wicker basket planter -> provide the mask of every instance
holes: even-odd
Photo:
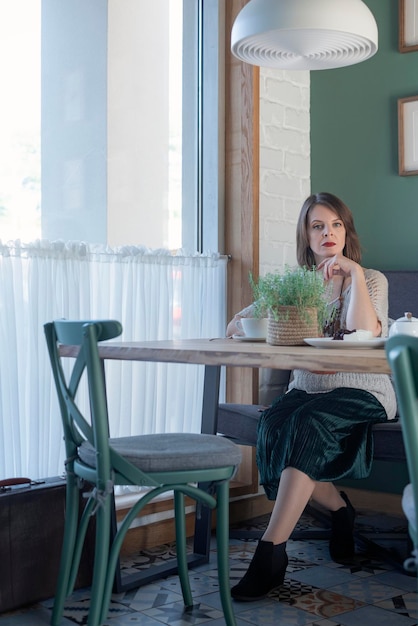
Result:
[[[267,335],[267,343],[274,345],[300,345],[304,344],[303,339],[307,337],[316,337],[320,336],[320,332],[318,324],[318,312],[316,308],[307,308],[302,311],[295,306],[282,306],[277,308],[277,321],[270,313],[268,318]]]

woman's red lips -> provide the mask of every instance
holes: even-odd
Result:
[[[326,242],[321,245],[324,247],[332,247],[336,245],[334,242]]]

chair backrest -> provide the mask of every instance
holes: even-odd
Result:
[[[405,335],[395,335],[386,341],[386,352],[389,363],[392,370],[397,399],[400,418],[409,474],[413,489],[415,505],[418,506],[418,338]]]
[[[67,460],[67,467],[78,458],[78,448],[86,440],[97,450],[97,473],[105,483],[111,472],[112,463],[110,458],[108,414],[104,371],[104,367],[98,352],[98,342],[118,337],[122,331],[122,325],[116,320],[78,321],[59,320],[45,324],[44,328],[60,409],[63,426]],[[76,395],[85,370],[87,373],[91,420],[86,418],[79,406]],[[79,351],[69,375],[65,375],[59,350],[60,345],[79,346]]]

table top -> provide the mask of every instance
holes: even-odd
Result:
[[[123,342],[114,341],[101,343],[99,349],[100,356],[104,359],[182,363],[188,363],[219,366],[234,366],[258,368],[287,369],[306,369],[312,371],[330,372],[335,371],[369,373],[391,373],[384,348],[359,348],[355,349],[339,348],[328,349],[309,346],[275,346],[259,342],[245,342],[224,338],[219,339],[193,339]],[[60,348],[61,356],[75,356],[79,348],[69,346]]]

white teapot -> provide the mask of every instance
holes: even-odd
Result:
[[[404,317],[399,318],[393,322],[390,328],[389,335],[390,337],[396,335],[402,334],[407,335],[418,337],[418,318],[412,316],[412,312],[405,312]]]

